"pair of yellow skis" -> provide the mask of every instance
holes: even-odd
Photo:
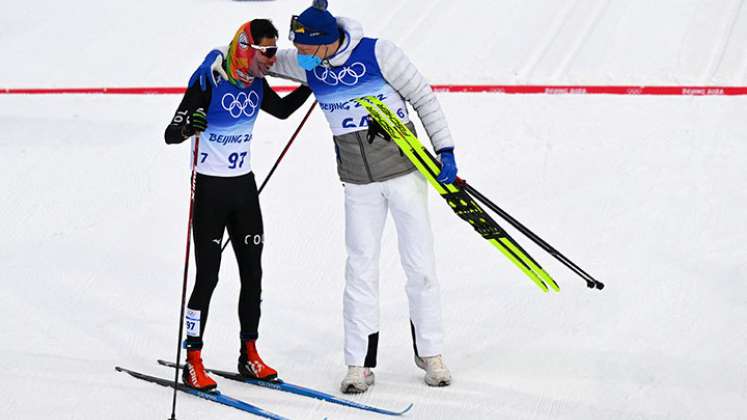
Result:
[[[462,188],[457,184],[445,184],[438,182],[436,178],[440,172],[440,164],[415,136],[400,120],[395,113],[376,97],[368,96],[354,100],[365,108],[373,119],[381,126],[418,170],[447,202],[457,215],[472,225],[474,229],[494,246],[523,272],[544,292],[548,292],[551,287],[556,293],[560,290],[558,285],[520,245],[484,211],[474,199]]]

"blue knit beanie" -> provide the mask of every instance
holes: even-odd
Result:
[[[296,43],[310,45],[324,45],[333,43],[339,39],[339,32],[336,19],[327,9],[327,0],[314,0],[312,6],[303,11],[300,15],[291,22],[292,41]],[[300,25],[294,25],[294,21],[300,23]]]

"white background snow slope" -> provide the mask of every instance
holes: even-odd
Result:
[[[403,279],[391,222],[382,243],[382,325],[376,386],[354,400],[395,408],[414,402],[411,419],[744,419],[747,402],[747,232],[743,222],[747,198],[747,97],[517,96],[490,94],[439,94],[455,138],[459,172],[480,190],[608,286],[603,292],[588,291],[580,279],[517,233],[516,237],[562,285],[561,294],[542,294],[522,273],[452,214],[439,197],[430,196],[447,337],[445,356],[455,378],[451,388],[430,389],[413,363]],[[115,364],[170,377],[154,360],[174,357],[186,225],[189,182],[189,146],[165,146],[161,135],[180,98],[176,96],[0,96],[0,373],[0,417],[6,419],[164,419],[170,412],[170,391],[114,372]],[[747,8],[742,1],[615,1],[385,2],[337,0],[330,5],[334,13],[360,18],[373,36],[383,35],[403,46],[430,81],[441,83],[744,84],[747,80]],[[259,16],[274,17],[284,39],[289,16],[304,9],[307,1],[231,2],[225,0],[137,2],[71,1],[8,2],[0,18],[0,87],[33,87],[182,85],[210,47],[226,43],[242,21]],[[261,197],[267,236],[260,350],[287,380],[335,393],[342,375],[343,200],[327,124],[316,110]],[[212,303],[204,356],[209,365],[233,370],[238,351],[237,276],[233,255],[227,254]],[[295,419],[372,419],[377,415],[221,380],[222,391]],[[256,125],[252,164],[261,181],[302,117],[301,111],[285,122],[263,116]],[[180,394],[178,419],[240,419],[244,413]],[[465,36],[454,36],[454,28],[466,24]]]

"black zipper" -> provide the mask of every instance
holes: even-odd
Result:
[[[369,165],[367,161],[365,152],[362,140],[360,135],[360,131],[356,131],[355,134],[358,141],[363,161],[366,171],[370,180],[370,182],[374,182],[374,181]]]

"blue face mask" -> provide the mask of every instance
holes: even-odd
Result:
[[[314,55],[307,55],[297,54],[297,61],[299,66],[308,71],[312,70],[320,65],[322,61],[318,56]]]

